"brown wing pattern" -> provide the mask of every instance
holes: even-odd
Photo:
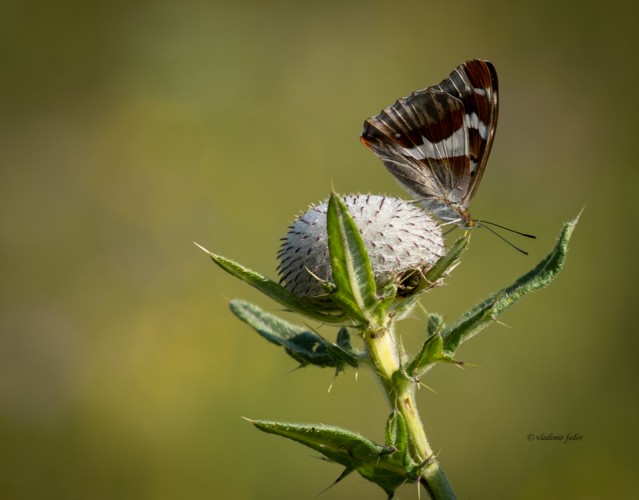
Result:
[[[471,170],[472,181],[470,189],[462,202],[464,208],[468,206],[478,187],[484,172],[493,142],[498,116],[498,82],[496,70],[490,61],[472,60],[461,65],[452,72],[449,77],[441,82],[436,88],[461,100],[466,113],[466,125],[468,130]]]
[[[382,160],[388,169],[404,187],[421,199],[427,209],[431,210],[442,219],[467,223],[472,220],[466,210],[483,174],[493,140],[497,117],[497,76],[491,63],[474,59],[461,65],[438,85],[419,91],[399,100],[365,122],[361,137],[362,142]]]
[[[446,93],[437,90],[427,89],[403,98],[365,122],[361,141],[378,156],[403,186],[423,200],[425,204],[444,209],[452,202],[460,202],[469,186],[467,174],[470,170],[468,151],[468,141],[464,125],[464,110],[461,101]]]

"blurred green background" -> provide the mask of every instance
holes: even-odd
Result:
[[[157,1],[95,2],[4,1],[0,9],[1,300],[0,309],[0,499],[312,498],[338,476],[341,468],[319,461],[309,449],[256,431],[240,416],[341,425],[381,442],[388,409],[369,372],[348,372],[334,381],[329,370],[295,370],[295,363],[230,315],[228,299],[245,298],[276,312],[278,306],[217,268],[192,244],[193,240],[273,277],[279,240],[297,212],[327,196],[330,190],[405,195],[382,165],[357,141],[363,120],[409,92],[438,82],[469,58],[491,58],[500,74],[501,117],[489,167],[472,208],[473,215],[537,234],[538,240],[522,242],[532,255],[524,258],[484,230],[477,232],[463,262],[444,287],[431,292],[422,303],[450,320],[533,266],[552,246],[562,224],[586,206],[564,271],[551,287],[526,299],[501,318],[510,328],[495,324],[459,351],[468,368],[437,367],[419,397],[430,440],[460,498],[628,498],[636,488],[638,394],[636,290],[637,83],[639,76],[636,2],[397,1]],[[354,474],[322,495],[322,499],[384,498],[383,492]],[[416,349],[424,335],[424,314],[399,324],[407,347]],[[528,433],[582,434],[576,443],[528,442]],[[418,498],[415,485],[399,490],[401,499]],[[333,339],[330,327],[319,330]]]

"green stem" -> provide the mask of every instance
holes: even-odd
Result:
[[[442,469],[436,459],[427,439],[417,408],[415,396],[416,382],[400,376],[402,367],[401,363],[402,355],[394,330],[394,325],[392,322],[389,327],[365,331],[363,337],[375,371],[383,385],[391,408],[396,409],[402,414],[406,423],[409,443],[413,459],[417,463],[429,462],[421,472],[422,476],[420,481],[430,495],[433,500],[454,500],[456,496]]]

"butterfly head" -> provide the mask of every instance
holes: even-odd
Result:
[[[476,221],[471,218],[470,213],[468,213],[465,209],[462,213],[463,217],[462,221],[460,221],[460,225],[461,225],[463,229],[468,230],[473,229],[479,227],[479,225]]]
[[[472,218],[468,210],[463,207],[455,207],[455,212],[458,217],[455,222],[462,230],[467,231],[474,229],[480,226],[479,222]]]

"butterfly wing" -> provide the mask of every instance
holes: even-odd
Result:
[[[465,124],[468,131],[470,158],[470,173],[472,180],[469,190],[462,201],[462,205],[467,208],[478,187],[484,172],[494,139],[498,116],[498,80],[495,68],[489,61],[477,60],[471,60],[461,65],[452,72],[449,77],[441,82],[436,88],[461,100],[466,113]]]
[[[387,168],[403,186],[422,200],[426,208],[445,221],[463,222],[469,227],[471,219],[466,210],[483,174],[494,135],[497,116],[497,80],[494,68],[490,62],[475,60],[461,65],[445,80],[439,84],[401,99],[365,122],[361,137],[363,143],[384,161]]]
[[[464,107],[460,100],[444,92],[430,88],[401,99],[365,122],[361,138],[363,143],[380,158],[388,169],[405,188],[419,198],[427,208],[445,220],[458,220],[459,216],[453,204],[460,203],[470,187],[470,178],[464,174],[470,170],[467,134],[464,125]]]

